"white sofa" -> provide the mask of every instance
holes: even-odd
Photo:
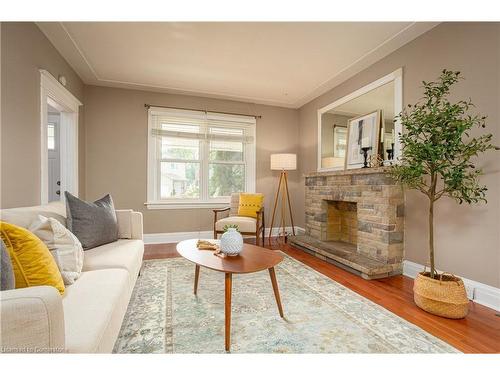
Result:
[[[61,296],[54,287],[42,286],[4,291],[0,293],[1,315],[0,349],[4,352],[59,352],[82,353],[111,353],[117,337],[137,278],[141,267],[144,248],[142,214],[131,210],[117,210],[117,215],[120,240],[84,252],[83,272],[75,283],[66,287],[65,293]],[[53,203],[48,205],[0,210],[1,220],[27,228],[39,214],[56,218],[65,224],[66,211],[62,203]]]

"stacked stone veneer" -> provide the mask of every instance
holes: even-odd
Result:
[[[357,206],[357,252],[369,258],[388,264],[394,265],[393,270],[400,269],[404,253],[404,198],[402,189],[388,174],[386,168],[368,169],[311,173],[306,176],[305,227],[306,235],[321,241],[328,241],[330,232],[328,226],[329,202],[336,201],[355,202]]]

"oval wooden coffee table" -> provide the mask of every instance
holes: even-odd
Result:
[[[177,251],[181,256],[195,264],[194,293],[196,295],[198,286],[200,266],[225,273],[225,346],[226,352],[230,350],[231,301],[232,287],[232,274],[242,274],[268,270],[280,316],[283,318],[284,316],[274,267],[283,260],[283,256],[276,251],[270,250],[250,244],[245,244],[241,253],[237,256],[223,257],[215,256],[212,250],[199,250],[196,246],[197,240],[187,240],[179,242],[177,246]]]

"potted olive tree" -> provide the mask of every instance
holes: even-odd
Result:
[[[461,79],[460,72],[444,70],[436,82],[423,82],[424,96],[416,105],[408,105],[398,116],[405,131],[399,135],[402,146],[402,153],[398,164],[391,169],[392,176],[408,188],[421,191],[429,200],[428,221],[429,240],[428,245],[430,269],[419,274],[414,281],[414,300],[419,307],[431,313],[450,318],[464,318],[468,311],[468,300],[462,279],[449,274],[438,273],[435,266],[434,227],[434,210],[435,202],[445,196],[454,199],[460,204],[486,202],[485,195],[487,188],[479,183],[479,177],[483,172],[474,166],[473,159],[483,152],[495,148],[491,143],[492,135],[488,134],[472,137],[470,132],[473,127],[484,128],[486,117],[469,113],[473,105],[470,99],[466,101],[462,100],[453,103],[449,101],[450,88]]]

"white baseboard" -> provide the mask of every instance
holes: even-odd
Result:
[[[213,231],[200,231],[198,232],[186,232],[164,233],[158,233],[144,234],[144,244],[169,243],[176,243],[184,240],[202,238],[213,238]]]
[[[144,243],[148,244],[163,243],[176,243],[180,241],[191,239],[198,239],[200,238],[209,239],[213,238],[213,231],[196,231],[192,232],[186,232],[164,233],[158,233],[144,234]],[[302,234],[306,231],[303,228],[295,226],[295,230],[296,234]],[[279,228],[273,228],[272,235],[277,236],[279,232]],[[292,227],[285,227],[285,231],[288,233],[292,233]],[[265,236],[268,237],[270,232],[270,228],[265,228]]]
[[[295,234],[297,235],[301,235],[305,233],[305,229],[301,227],[295,226]],[[273,227],[272,236],[278,236],[279,234],[280,228]],[[285,232],[290,235],[292,235],[292,227],[290,226],[286,227],[285,228]],[[265,236],[269,238],[270,228],[265,228]]]
[[[464,283],[467,292],[468,298],[476,303],[486,306],[500,312],[500,288],[496,288],[479,282],[461,277]],[[405,260],[403,263],[403,274],[408,277],[415,278],[418,273],[423,271],[424,266],[420,264]]]

